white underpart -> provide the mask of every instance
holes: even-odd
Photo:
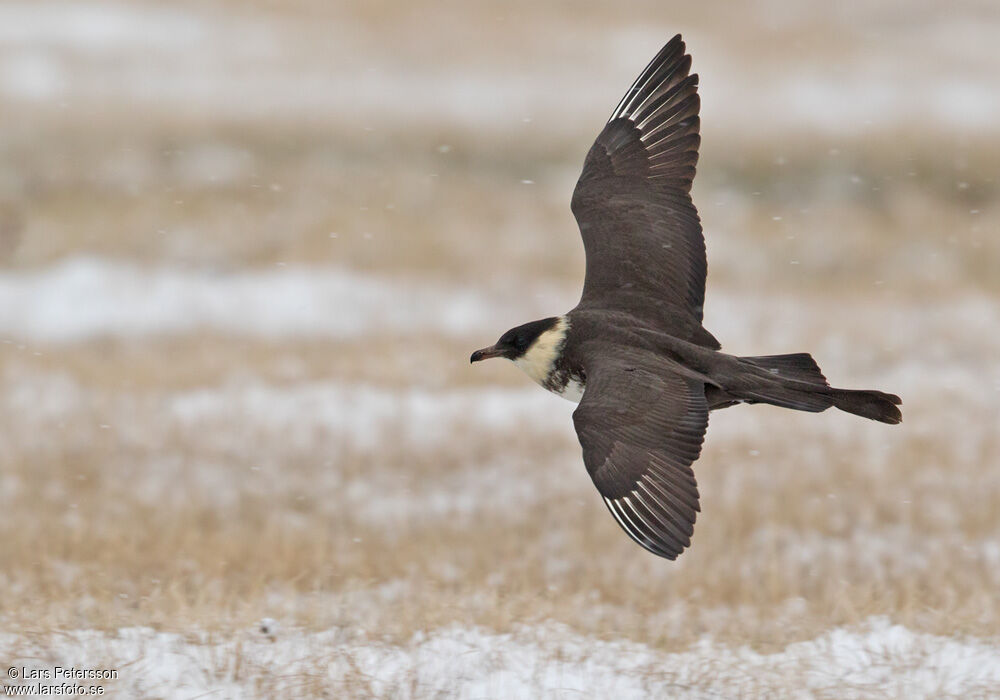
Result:
[[[585,386],[576,380],[570,379],[564,388],[560,391],[552,392],[566,399],[575,403],[579,403],[583,396]]]
[[[524,354],[512,361],[532,379],[544,388],[549,389],[546,382],[562,350],[570,325],[568,319],[564,316],[560,316],[552,328],[540,334]],[[570,380],[562,390],[556,390],[552,392],[573,402],[579,402],[583,395],[584,386],[576,381]]]

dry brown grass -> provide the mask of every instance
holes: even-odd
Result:
[[[7,589],[0,612],[9,629],[112,628],[150,624],[168,630],[240,628],[267,614],[310,630],[344,626],[404,640],[415,631],[462,621],[505,631],[514,623],[556,620],[601,638],[625,638],[677,650],[705,632],[723,640],[771,648],[879,613],[920,630],[987,635],[1000,620],[992,590],[1000,573],[990,545],[1000,511],[1000,484],[993,473],[1000,445],[990,431],[969,428],[964,436],[975,452],[964,455],[945,437],[950,424],[934,425],[937,400],[925,393],[907,395],[907,423],[893,431],[840,416],[785,415],[777,410],[743,408],[716,416],[699,470],[704,508],[692,549],[673,565],[646,555],[621,535],[598,502],[579,462],[568,420],[561,434],[548,425],[469,429],[455,424],[456,440],[427,446],[386,442],[365,450],[319,434],[307,445],[249,431],[237,414],[189,426],[159,407],[177,392],[232,381],[212,358],[236,353],[222,341],[205,341],[204,354],[177,341],[145,346],[116,345],[25,357],[9,364],[18,376],[68,375],[89,400],[47,420],[19,415],[4,438],[6,493],[3,524]],[[276,372],[274,351],[262,346],[241,355],[239,371],[282,388],[331,376],[350,383],[366,377],[364,361],[330,369],[320,349],[281,350],[300,359],[294,381]],[[481,479],[490,483],[500,468],[503,480],[525,480],[536,499],[441,513],[420,506],[420,499]],[[374,517],[365,509],[409,493],[413,506],[393,516],[391,504]],[[423,347],[422,356],[430,366],[447,364],[450,349]],[[959,414],[974,415],[980,406],[954,393],[948,403]],[[187,372],[155,372],[175,357],[191,357]],[[229,431],[232,442],[220,443],[201,432]],[[349,347],[329,354],[350,357]],[[497,370],[504,383],[514,375]]]
[[[357,145],[343,129],[213,128],[127,131],[111,123],[88,134],[43,131],[7,150],[25,196],[7,209],[21,217],[20,245],[7,258],[19,266],[35,266],[79,252],[147,262],[219,267],[330,263],[365,272],[430,275],[465,282],[488,280],[576,280],[582,276],[583,257],[568,202],[587,135],[554,150],[539,137],[499,149],[474,142],[471,134],[383,133]],[[929,144],[918,135],[896,134],[838,141],[838,155],[831,156],[825,143],[803,138],[781,145],[707,141],[695,193],[709,237],[711,283],[821,290],[834,284],[885,285],[906,294],[936,294],[994,287],[1000,217],[993,167],[1000,158],[993,141]],[[212,182],[211,157],[235,161],[224,182]],[[35,157],[39,140],[55,150],[55,164]],[[483,255],[483,238],[489,239],[491,255]],[[437,151],[445,137],[450,151]]]
[[[970,300],[992,310],[1000,287],[1000,152],[992,135],[890,128],[852,135],[748,133],[707,123],[696,199],[709,236],[709,317],[734,322],[711,330],[740,353],[813,350],[835,384],[876,386],[903,394],[905,423],[894,429],[842,415],[814,416],[746,406],[714,415],[698,470],[703,506],[692,548],[672,564],[634,546],[605,513],[583,468],[566,406],[534,408],[501,425],[475,418],[477,396],[525,387],[525,381],[504,364],[467,367],[468,352],[493,338],[382,331],[356,339],[252,339],[213,332],[47,344],[3,337],[0,360],[0,626],[29,640],[73,630],[137,627],[229,638],[269,615],[287,627],[397,643],[456,623],[503,631],[553,620],[595,638],[633,640],[663,650],[682,650],[703,636],[769,651],[875,615],[936,634],[995,636],[1000,624],[1000,494],[996,328],[975,326]],[[29,103],[5,105],[0,115],[0,259],[6,272],[27,272],[82,253],[144,265],[224,269],[324,264],[394,279],[469,285],[513,298],[538,280],[571,290],[582,275],[583,256],[567,200],[593,130],[576,122],[512,129],[411,123],[402,117],[365,132],[350,114],[326,121],[314,115],[234,118],[195,111],[166,112],[124,101],[72,114]],[[483,19],[484,7],[453,4],[429,9],[434,42],[408,36],[414,13],[367,2],[333,11],[326,2],[258,6],[259,17],[281,18],[303,35],[303,56],[317,50],[315,21],[349,21],[426,67],[443,62],[445,38],[459,55],[472,54],[481,37],[448,29]],[[687,4],[672,20],[753,48],[762,71],[779,64],[791,35],[814,36],[819,54],[837,49],[824,35],[825,11],[776,27],[744,7],[723,12]],[[621,13],[618,5],[588,5],[587,12],[523,1],[488,30],[534,25],[510,41],[569,58],[579,47],[544,30],[563,23],[581,37],[598,36]],[[323,391],[359,402],[336,407],[333,421],[365,414],[364,391],[399,397],[396,414],[371,416],[358,433],[303,416],[302,425],[270,418],[271,402],[310,411]],[[339,691],[374,693],[362,675],[348,675]],[[302,697],[334,693],[320,679],[303,678]],[[406,434],[409,422],[442,429],[449,439]],[[274,691],[270,671],[257,669],[259,695]],[[770,41],[749,38],[733,27],[756,24]],[[504,59],[502,48],[482,49],[484,66]],[[415,393],[428,403],[424,415],[405,401]],[[510,69],[530,68],[527,55],[514,55]],[[208,396],[209,409],[190,413],[199,396]],[[435,413],[446,400],[469,409]],[[259,390],[266,399],[262,408],[244,395]],[[220,17],[242,3],[218,3]]]

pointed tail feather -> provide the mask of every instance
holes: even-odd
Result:
[[[875,390],[855,390],[833,389],[833,405],[840,410],[874,420],[890,424],[899,424],[902,420],[901,410],[897,407],[901,404],[901,399],[895,395]]]
[[[900,397],[875,390],[850,390],[831,388],[819,367],[807,352],[782,355],[743,357],[739,360],[750,365],[759,381],[755,381],[738,393],[740,399],[770,404],[802,411],[819,412],[833,406],[845,412],[890,424],[897,424],[902,422]]]

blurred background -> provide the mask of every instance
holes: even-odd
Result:
[[[804,687],[819,696],[986,694],[1000,679],[996,658],[1000,628],[1000,180],[1000,7],[994,2],[632,2],[220,2],[0,2],[0,661],[126,668],[107,688],[124,696],[369,695],[398,697],[568,694],[772,696]],[[569,310],[580,294],[584,253],[568,202],[585,154],[623,92],[665,41],[681,31],[701,77],[702,155],[693,194],[705,227],[709,260],[706,325],[735,355],[812,351],[832,384],[901,394],[905,423],[893,428],[842,414],[807,415],[757,405],[714,413],[697,471],[703,507],[691,549],[673,564],[640,550],[609,517],[583,468],[567,402],[541,391],[506,362],[469,366],[467,356],[516,324]]]

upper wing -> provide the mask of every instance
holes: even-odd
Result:
[[[718,343],[701,328],[707,265],[701,223],[689,194],[698,157],[699,131],[697,75],[689,75],[691,61],[679,34],[667,43],[629,89],[589,152],[572,198],[572,209],[579,225],[586,250],[586,276],[581,305],[596,305],[632,313],[678,336],[718,348]]]
[[[689,544],[699,506],[699,495],[691,465],[699,456],[708,421],[708,408],[702,383],[673,372],[669,361],[648,352],[616,348],[614,353],[599,353],[603,359],[588,364],[585,394],[573,415],[586,467],[613,516],[630,537],[649,551],[673,560]]]

